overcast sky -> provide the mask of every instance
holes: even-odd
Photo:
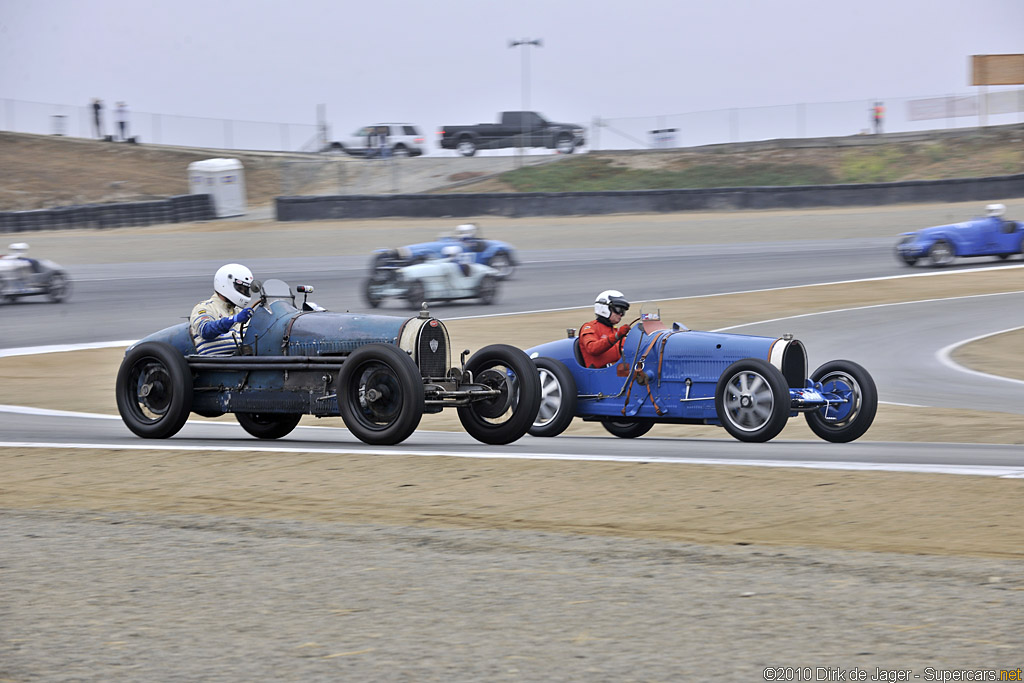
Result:
[[[490,121],[498,111],[522,107],[522,50],[529,49],[530,107],[558,120],[588,124],[594,117],[649,116],[738,107],[969,93],[969,55],[1024,52],[1024,0],[633,0],[459,0],[350,2],[343,0],[0,0],[0,98],[83,106],[96,96],[110,104],[125,99],[134,111],[272,122],[314,123],[317,104],[325,104],[330,125],[346,130],[377,121],[411,121],[431,132],[441,125]],[[509,48],[509,39],[542,38],[543,47]]]

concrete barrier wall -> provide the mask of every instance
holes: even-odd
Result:
[[[149,201],[71,206],[25,211],[0,212],[0,232],[17,232],[56,229],[89,228],[109,228],[211,220],[216,218],[211,198],[208,194],[175,195],[166,199]]]
[[[582,215],[788,208],[867,206],[906,203],[981,201],[985,202],[1024,196],[1024,174],[996,177],[867,184],[773,187],[657,190],[610,192],[366,195],[276,197],[276,216],[278,221],[298,221],[352,219],[383,217],[464,217],[494,215],[512,217]]]

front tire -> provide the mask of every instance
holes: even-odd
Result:
[[[376,277],[372,277],[366,280],[364,287],[364,297],[369,306],[373,308],[377,308],[383,300],[383,296],[379,292],[379,288],[386,283]]]
[[[932,245],[929,249],[928,254],[932,264],[937,267],[944,267],[950,265],[956,257],[956,253],[955,249],[951,243],[945,240],[939,240]]]
[[[491,258],[487,265],[498,271],[498,275],[502,280],[511,278],[515,270],[515,267],[509,255],[504,252],[499,252]]]
[[[344,360],[339,377],[338,403],[341,416],[348,429],[361,441],[375,445],[392,445],[402,442],[414,432],[420,421],[424,407],[424,388],[417,367],[409,355],[396,346],[388,344],[370,344],[358,348]]]
[[[577,389],[573,375],[563,363],[557,360],[548,358],[537,358],[533,360],[537,368],[540,390],[540,403],[537,415],[528,432],[534,437],[554,437],[562,433],[571,423],[575,415],[577,403]]]
[[[59,303],[63,301],[69,296],[71,287],[67,278],[63,273],[55,272],[49,278],[47,295],[52,302]]]
[[[866,369],[854,362],[845,360],[837,360],[826,363],[813,372],[811,379],[815,382],[822,382],[825,393],[836,393],[846,398],[849,402],[834,408],[828,407],[804,414],[811,431],[824,440],[837,443],[844,443],[852,441],[863,435],[872,424],[877,410],[877,390],[873,379]]]
[[[563,134],[556,139],[556,149],[559,154],[572,154],[575,149],[575,145],[572,136]]]
[[[256,438],[265,439],[277,439],[285,436],[295,429],[303,414],[263,413],[236,413],[235,417],[245,431]]]
[[[411,308],[415,310],[419,310],[425,301],[425,288],[421,281],[416,280],[409,282],[406,293],[406,299]]]
[[[519,439],[530,429],[537,416],[540,403],[540,385],[538,371],[532,360],[520,349],[505,344],[496,344],[485,347],[470,357],[464,368],[473,375],[474,382],[498,391],[496,396],[471,403],[457,408],[459,419],[468,433],[480,442],[493,445],[507,444]]]
[[[143,438],[161,439],[171,437],[179,431],[187,420],[192,404],[192,376],[186,360],[178,350],[164,342],[146,342],[137,345],[128,351],[120,366],[116,381],[116,403],[123,421],[132,432]]]
[[[727,368],[718,381],[715,393],[715,405],[718,416],[725,429],[736,439],[747,442],[766,442],[778,435],[786,425],[791,407],[791,399],[786,381],[779,370],[764,360],[748,357],[735,362]]]
[[[636,438],[645,434],[651,430],[653,426],[653,422],[644,422],[625,420],[608,419],[601,421],[602,426],[610,433],[620,438]]]

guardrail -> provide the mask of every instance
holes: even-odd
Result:
[[[934,202],[989,201],[1024,196],[1024,174],[994,177],[862,184],[769,187],[546,193],[507,193],[419,195],[277,197],[275,203],[277,221],[296,221],[358,219],[382,217],[464,217],[493,215],[511,217],[589,215],[624,213],[661,213],[666,212],[858,206]]]
[[[216,218],[211,196],[207,194],[175,195],[166,199],[149,201],[69,206],[34,210],[0,212],[0,232],[15,232],[58,229],[110,228],[211,220]]]

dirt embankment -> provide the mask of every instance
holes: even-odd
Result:
[[[142,200],[188,193],[186,167],[193,161],[225,156],[239,159],[244,165],[248,202],[251,207],[272,206],[275,197],[288,194],[333,194],[342,191],[365,193],[402,191],[465,192],[508,192],[516,190],[495,173],[514,168],[498,163],[480,171],[480,159],[423,157],[403,160],[401,170],[386,171],[349,157],[197,149],[115,143],[87,139],[0,132],[0,167],[6,170],[0,189],[0,210],[22,210],[81,204]],[[949,132],[860,137],[809,142],[786,140],[661,150],[589,152],[587,158],[627,170],[675,172],[714,167],[728,179],[731,171],[742,178],[741,169],[769,166],[783,178],[788,169],[815,169],[816,182],[874,182],[1002,175],[1020,172],[1024,165],[1024,127],[1006,126],[950,136]],[[381,175],[379,188],[367,182],[367,175]],[[480,176],[480,182],[459,183]],[[578,161],[575,155],[564,160]]]

